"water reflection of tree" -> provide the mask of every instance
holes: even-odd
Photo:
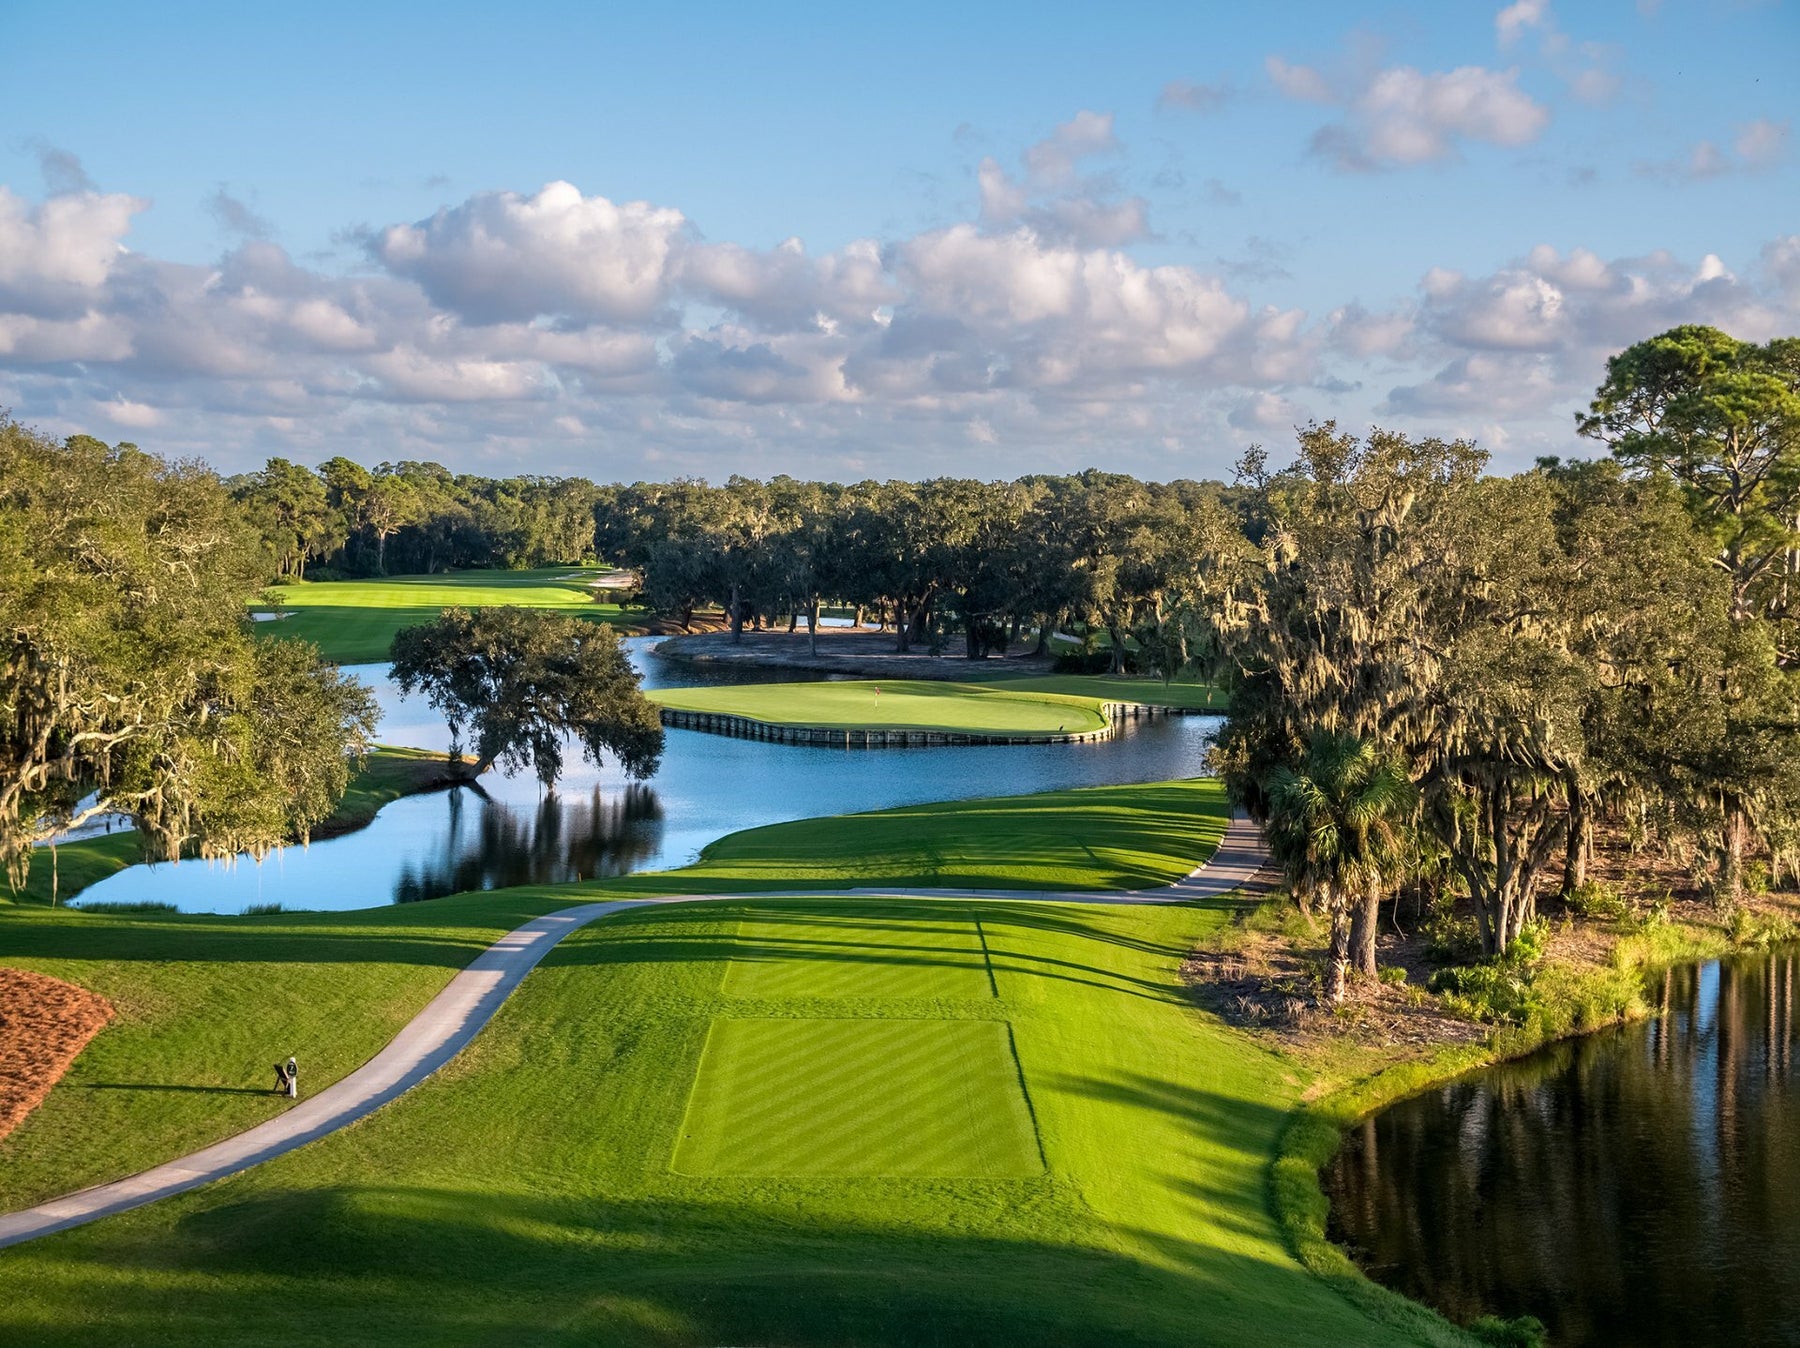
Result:
[[[1652,989],[1666,1014],[1650,1025],[1561,1045],[1404,1102],[1353,1131],[1327,1176],[1334,1228],[1376,1276],[1463,1319],[1488,1310],[1539,1315],[1560,1344],[1715,1342],[1726,1330],[1745,1343],[1800,1339],[1800,1096],[1794,1074],[1796,954],[1792,951],[1714,967],[1673,971]]]
[[[660,849],[663,824],[662,808],[652,787],[633,784],[609,796],[596,786],[585,800],[547,792],[530,814],[492,800],[477,806],[459,790],[450,793],[450,824],[438,855],[403,867],[395,886],[395,902],[414,902],[462,892],[531,884],[552,884],[623,874],[636,869]]]

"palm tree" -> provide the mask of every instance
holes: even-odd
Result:
[[[1373,963],[1374,908],[1404,862],[1407,824],[1416,790],[1394,754],[1366,740],[1339,732],[1315,731],[1299,764],[1274,767],[1265,784],[1268,813],[1266,829],[1272,853],[1298,895],[1308,895],[1330,916],[1331,944],[1325,997],[1333,1005],[1343,1002],[1349,972],[1352,916],[1359,904],[1363,906],[1368,965]]]

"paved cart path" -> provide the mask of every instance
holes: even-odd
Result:
[[[454,1057],[479,1033],[525,976],[567,933],[623,910],[659,904],[736,901],[786,897],[886,896],[949,899],[995,899],[1033,903],[1160,904],[1215,898],[1250,885],[1268,859],[1256,826],[1240,816],[1232,821],[1216,852],[1189,876],[1169,886],[1137,891],[1033,891],[878,887],[748,894],[690,895],[598,902],[565,908],[530,921],[499,939],[466,967],[374,1058],[347,1076],[275,1118],[195,1152],[117,1181],[97,1185],[0,1217],[0,1248],[96,1220],[232,1175],[354,1123],[421,1082]]]

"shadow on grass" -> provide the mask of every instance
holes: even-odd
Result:
[[[964,930],[968,919],[980,918],[988,961],[995,974],[1052,978],[1166,1002],[1186,1000],[1176,969],[1187,948],[1183,940],[1150,941],[1081,911],[1080,906],[955,899],[935,901],[849,898],[841,899],[774,899],[643,908],[626,912],[560,945],[546,957],[545,967],[786,961],[862,965],[873,969],[898,965],[967,969],[970,950],[923,946],[914,938]],[[1169,970],[1168,977],[1152,979],[1046,953],[1039,948],[1042,936],[1069,937],[1163,958]],[[817,926],[818,936],[803,934],[807,926]],[[1224,908],[1224,900],[1203,905]]]
[[[0,944],[10,962],[54,959],[103,962],[163,962],[290,964],[389,963],[460,969],[504,933],[537,916],[585,899],[581,893],[533,887],[486,894],[461,895],[424,904],[402,905],[349,912],[286,912],[245,917],[202,914],[84,912],[78,909],[0,908]]]
[[[225,1095],[273,1095],[277,1093],[271,1088],[232,1087],[146,1083],[79,1083],[79,1089],[87,1090]]]
[[[229,1340],[255,1334],[309,1342],[532,1341],[632,1344],[944,1345],[969,1343],[1054,1345],[1191,1343],[1278,1344],[1320,1341],[1321,1294],[1300,1269],[1192,1242],[1164,1241],[1155,1261],[1113,1251],[1076,1205],[1060,1212],[1066,1243],[999,1234],[953,1234],[879,1218],[883,1191],[915,1193],[921,1186],[879,1182],[762,1186],[716,1197],[574,1198],[399,1186],[285,1190],[215,1206],[190,1198],[178,1219],[146,1215],[40,1241],[0,1255],[0,1266],[20,1293],[0,1309],[0,1337],[43,1342],[46,1328],[136,1342]],[[1043,1190],[1043,1181],[966,1183],[938,1205],[951,1213],[967,1201],[970,1216]],[[834,1193],[855,1215],[825,1218],[793,1198],[802,1190]],[[149,1295],[152,1286],[180,1287],[179,1295]]]

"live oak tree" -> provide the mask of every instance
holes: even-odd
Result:
[[[450,609],[431,622],[401,629],[392,645],[393,679],[404,694],[423,690],[431,704],[444,714],[452,732],[452,760],[460,760],[465,736],[477,759],[468,774],[475,777],[497,763],[509,774],[530,767],[544,786],[552,787],[562,771],[565,736],[574,738],[584,759],[598,765],[609,752],[629,777],[643,780],[657,771],[664,739],[658,708],[642,695],[639,678],[610,626],[547,611],[510,608]]]
[[[304,642],[252,639],[244,607],[264,574],[256,543],[223,485],[209,470],[81,436],[59,444],[8,420],[0,423],[0,859],[16,885],[32,865],[33,845],[105,812],[131,816],[149,859],[257,853],[306,836],[335,806],[374,726],[375,710],[367,690],[323,663]]]

